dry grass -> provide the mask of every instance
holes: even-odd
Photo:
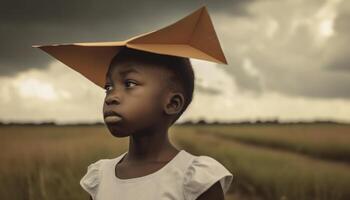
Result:
[[[340,161],[350,162],[350,126],[346,125],[339,125],[320,124],[316,125],[271,125],[249,126],[209,126],[200,128],[203,133],[207,133],[210,132],[226,139],[232,139],[241,142],[256,145],[282,149],[308,155],[319,158]]]
[[[82,189],[79,184],[80,178],[85,174],[88,164],[102,158],[112,158],[127,150],[128,138],[117,139],[112,136],[104,126],[58,127],[39,127],[29,126],[27,127],[0,127],[0,144],[2,148],[0,155],[1,162],[0,169],[0,199],[19,199],[34,200],[47,199],[53,200],[64,199],[87,199],[88,195]],[[348,165],[314,159],[295,153],[257,146],[243,144],[234,140],[229,140],[203,133],[198,127],[173,127],[170,131],[170,138],[179,148],[184,149],[194,154],[204,154],[214,157],[229,169],[235,176],[234,182],[226,198],[227,200],[270,199],[315,199],[319,200],[328,199],[336,200],[345,199],[350,199],[348,188],[350,184],[350,170]],[[278,135],[276,130],[258,127],[252,127],[250,132],[259,132],[273,139],[274,134]],[[322,128],[323,132],[318,134],[328,134],[328,141],[336,143],[327,131]],[[292,132],[299,134],[296,127]],[[216,132],[221,129],[213,129],[212,131]],[[301,127],[300,131],[306,133]]]
[[[0,132],[0,145],[2,148],[0,155],[1,162],[0,171],[0,199],[26,199],[30,200],[47,199],[88,199],[87,194],[80,188],[79,181],[85,172],[88,164],[101,158],[113,157],[127,148],[127,138],[118,140],[112,140],[113,136],[111,136],[106,128],[102,126],[94,127],[30,127],[1,127]]]
[[[347,189],[350,184],[350,166],[346,164],[340,163],[329,162],[304,156],[300,154],[255,146],[243,144],[235,141],[222,139],[210,134],[205,134],[200,130],[195,131],[184,128],[178,128],[175,134],[177,142],[193,152],[211,156],[222,162],[235,176],[235,183],[232,185],[231,192],[238,193],[246,193],[246,196],[252,196],[252,200],[258,197],[265,199],[289,199],[308,200],[312,199],[323,200],[330,199],[335,200],[346,199],[350,199],[350,191]]]

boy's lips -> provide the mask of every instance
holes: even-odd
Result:
[[[110,116],[105,117],[105,122],[108,123],[115,123],[121,121],[122,118],[119,116],[115,116],[117,115],[113,116],[112,115]]]
[[[118,122],[122,120],[122,116],[114,111],[106,111],[104,114],[104,118],[106,123],[114,123]]]

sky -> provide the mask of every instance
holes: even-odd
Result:
[[[164,27],[182,18],[203,5],[207,7],[229,65],[224,65],[196,59],[191,59],[195,73],[195,90],[193,100],[178,122],[204,120],[221,122],[267,120],[294,121],[329,120],[341,122],[350,122],[350,55],[350,1],[344,0],[260,0],[172,1],[137,1],[133,0],[123,1],[110,0],[100,1],[87,0],[83,1],[73,0],[50,1],[40,0],[35,1],[1,0],[0,17],[0,120],[5,122],[16,121],[55,121],[59,123],[90,122],[103,122],[102,106],[105,94],[103,90],[76,72],[39,49],[34,48],[30,45],[60,43],[116,41],[124,40],[136,35]]]

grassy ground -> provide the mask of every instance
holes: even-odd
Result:
[[[349,125],[311,124],[309,125],[281,125],[241,126],[204,126],[200,127],[202,132],[215,134],[226,139],[230,139],[245,143],[261,146],[269,147],[291,151],[302,154],[310,155],[310,156],[324,159],[328,159],[336,161],[341,161],[350,162],[350,130]]]
[[[218,160],[234,174],[234,181],[226,198],[227,200],[260,199],[315,199],[319,200],[328,199],[350,199],[348,188],[350,184],[350,165],[345,162],[337,162],[337,158],[332,157],[332,160],[324,160],[319,158],[329,158],[329,151],[337,151],[344,155],[344,147],[334,150],[348,141],[350,137],[349,126],[342,129],[327,127],[313,127],[297,126],[285,128],[279,126],[261,127],[254,126],[228,127],[183,127],[175,126],[170,131],[170,138],[178,147],[194,154],[211,156]],[[39,126],[15,127],[0,127],[0,145],[2,150],[0,154],[1,163],[0,168],[0,199],[53,199],[87,199],[88,195],[80,188],[79,181],[86,171],[88,164],[102,158],[112,158],[127,150],[128,138],[118,139],[113,137],[104,126],[59,127]],[[277,138],[275,143],[293,141],[295,145],[304,140],[304,144],[310,149],[318,149],[320,144],[327,147],[327,141],[332,144],[334,148],[326,147],[323,151],[315,150],[320,155],[314,157],[306,156],[307,152],[297,151],[292,148],[271,148],[265,138],[273,139]],[[226,139],[230,134],[245,137],[244,133],[251,136],[256,133],[256,142],[244,142],[236,137]],[[225,137],[214,135],[217,133],[224,133]],[[318,139],[324,134],[327,139]]]
[[[325,160],[311,158],[294,152],[281,151],[274,149],[240,143],[233,140],[226,140],[221,138],[215,137],[215,135],[203,133],[202,128],[195,131],[178,131],[176,135],[176,141],[197,154],[203,154],[212,156],[221,161],[235,176],[235,182],[230,191],[235,192],[245,193],[253,198],[259,197],[265,199],[296,199],[300,200],[315,199],[333,199],[350,199],[350,191],[347,189],[350,184],[350,165],[342,163],[325,161]]]
[[[0,169],[0,199],[36,200],[45,199],[55,200],[70,199],[88,199],[87,195],[81,188],[79,184],[80,179],[86,171],[88,164],[99,159],[116,156],[127,148],[127,138],[123,139],[115,140],[103,126],[95,127],[1,127],[0,132],[0,145],[2,148],[0,155],[1,162]]]

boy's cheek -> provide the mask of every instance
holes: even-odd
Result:
[[[159,105],[158,100],[160,99],[148,98],[150,99],[145,99],[141,101],[139,100],[132,102],[128,102],[128,105],[125,110],[122,110],[126,112],[125,113],[129,118],[129,119],[135,123],[141,123],[145,122],[148,123],[152,123],[153,120],[158,120],[162,113],[162,107]]]

